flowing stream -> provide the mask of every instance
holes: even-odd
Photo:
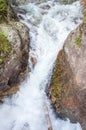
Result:
[[[62,5],[57,2],[53,0],[38,4],[33,3],[29,3],[25,5],[18,7],[23,10],[26,13],[22,13],[18,12],[18,16],[21,18],[20,21],[26,24],[30,29],[30,50],[29,54],[30,56],[28,62],[31,69],[25,81],[21,84],[20,89],[17,93],[11,97],[7,98],[4,99],[4,101],[3,105],[0,105],[0,130],[48,130],[47,122],[46,119],[44,105],[45,101],[48,107],[50,117],[53,130],[82,130],[80,124],[78,123],[74,124],[70,123],[69,119],[65,120],[65,121],[61,119],[58,118],[53,111],[52,107],[48,98],[45,91],[46,89],[49,85],[55,61],[58,53],[63,46],[63,44],[65,40],[70,32],[72,30],[78,26],[81,21],[82,14],[81,13],[81,8],[79,2],[76,2],[70,5]],[[31,60],[33,56],[36,62],[33,66],[32,60]]]

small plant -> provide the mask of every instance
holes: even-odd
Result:
[[[5,56],[7,56],[11,51],[11,46],[6,36],[1,32],[0,33],[0,65],[3,61]]]
[[[82,41],[81,37],[77,37],[75,40],[76,45],[81,46],[81,39]]]
[[[3,62],[3,57],[0,56],[0,64],[4,63]]]
[[[7,0],[0,0],[0,22],[3,22],[1,21],[6,20],[7,14]]]
[[[86,9],[84,9],[83,14],[85,17],[86,15]]]

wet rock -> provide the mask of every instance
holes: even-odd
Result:
[[[78,0],[56,0],[63,4],[70,4]]]
[[[19,1],[21,0],[16,0],[15,3],[17,5],[21,5],[31,3],[35,3],[39,4],[40,3],[47,2],[49,0],[40,0],[42,1],[38,0],[23,0]]]
[[[16,0],[15,3],[15,5],[21,5],[23,4],[34,3],[38,4],[49,1],[47,0],[23,0],[19,1],[21,0]],[[59,2],[63,4],[70,4],[78,0],[54,0],[55,2]]]
[[[30,130],[29,124],[26,122],[23,127],[22,130]]]
[[[86,0],[81,0],[80,3],[81,5],[86,6]]]
[[[4,23],[0,25],[0,31],[6,36],[10,43],[11,47],[11,52],[7,55],[4,57],[4,60],[2,64],[0,64],[0,96],[5,95],[10,93],[7,91],[11,91],[12,88],[11,87],[15,86],[20,83],[20,82],[24,80],[26,72],[28,71],[28,60],[29,54],[28,56],[29,46],[29,31],[27,27],[23,24],[19,22],[9,22],[11,23],[7,24]],[[14,91],[17,91],[16,86]],[[13,91],[12,92],[13,94]]]
[[[82,10],[83,13],[83,17],[84,15],[83,19],[83,23],[86,24],[86,0],[81,0],[80,2],[83,7],[83,12]]]
[[[33,66],[34,67],[37,62],[37,59],[35,57],[31,57],[31,61]]]
[[[40,5],[40,9],[41,8],[45,10],[47,10],[51,8],[51,6],[47,4],[45,5]]]
[[[0,91],[0,100],[2,100],[4,96],[8,96],[14,94],[18,91],[19,91],[19,86],[17,85],[15,86],[13,86],[2,93],[2,91]]]
[[[72,122],[76,122],[78,121],[81,123],[82,127],[83,130],[86,130],[86,24],[80,24],[75,30],[70,33],[66,41],[65,42],[63,49],[60,51],[56,61],[56,65],[54,71],[54,76],[53,74],[50,90],[50,97],[55,107],[57,112],[65,116],[65,117],[69,117]]]

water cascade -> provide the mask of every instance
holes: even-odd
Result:
[[[30,50],[29,54],[30,56],[28,62],[31,69],[31,71],[27,76],[26,80],[21,84],[20,89],[20,91],[16,92],[18,93],[10,97],[4,99],[4,103],[0,105],[0,130],[48,130],[48,127],[46,117],[46,112],[44,107],[44,103],[45,101],[48,108],[48,110],[53,130],[82,130],[80,124],[78,123],[74,124],[70,123],[69,119],[63,120],[56,117],[54,112],[50,103],[50,101],[46,95],[46,91],[45,91],[49,85],[55,61],[59,51],[60,51],[63,46],[63,44],[65,40],[70,32],[72,30],[78,26],[81,21],[82,14],[81,13],[81,8],[79,2],[76,2],[70,5],[62,5],[58,2],[57,3],[53,0],[45,2],[39,4],[31,3],[26,4],[28,5],[19,6],[19,10],[20,9],[25,11],[25,13],[17,12],[18,16],[20,19],[20,21],[26,24],[30,30]],[[33,65],[32,58],[34,59],[34,63]]]

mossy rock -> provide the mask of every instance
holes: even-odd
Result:
[[[3,32],[0,31],[0,64],[3,63],[5,57],[7,57],[7,56],[11,51],[11,44],[9,42],[7,38],[3,33]]]
[[[60,0],[58,1],[64,4],[70,4],[76,1],[77,0]]]
[[[67,91],[66,93],[66,88],[69,88],[70,83],[72,79],[72,72],[70,68],[70,66],[67,60],[67,56],[63,49],[59,52],[59,53],[57,58],[55,67],[53,75],[52,80],[50,87],[50,97],[53,104],[56,109],[56,110],[59,114],[61,112],[63,99],[65,99],[66,95],[68,95]]]
[[[57,111],[59,112],[59,107],[62,96],[63,92],[64,94],[63,83],[61,83],[61,81],[63,77],[64,74],[65,76],[64,72],[65,73],[63,68],[61,68],[61,62],[64,62],[61,60],[63,53],[61,50],[56,61],[56,63],[53,76],[52,79],[52,80],[50,88],[51,98],[52,102],[54,105]]]
[[[4,22],[2,21],[6,20],[7,16],[7,9],[8,7],[7,0],[0,0],[0,22]]]
[[[76,37],[75,41],[76,45],[80,47],[81,45],[81,40],[82,42],[81,35],[80,37]]]

